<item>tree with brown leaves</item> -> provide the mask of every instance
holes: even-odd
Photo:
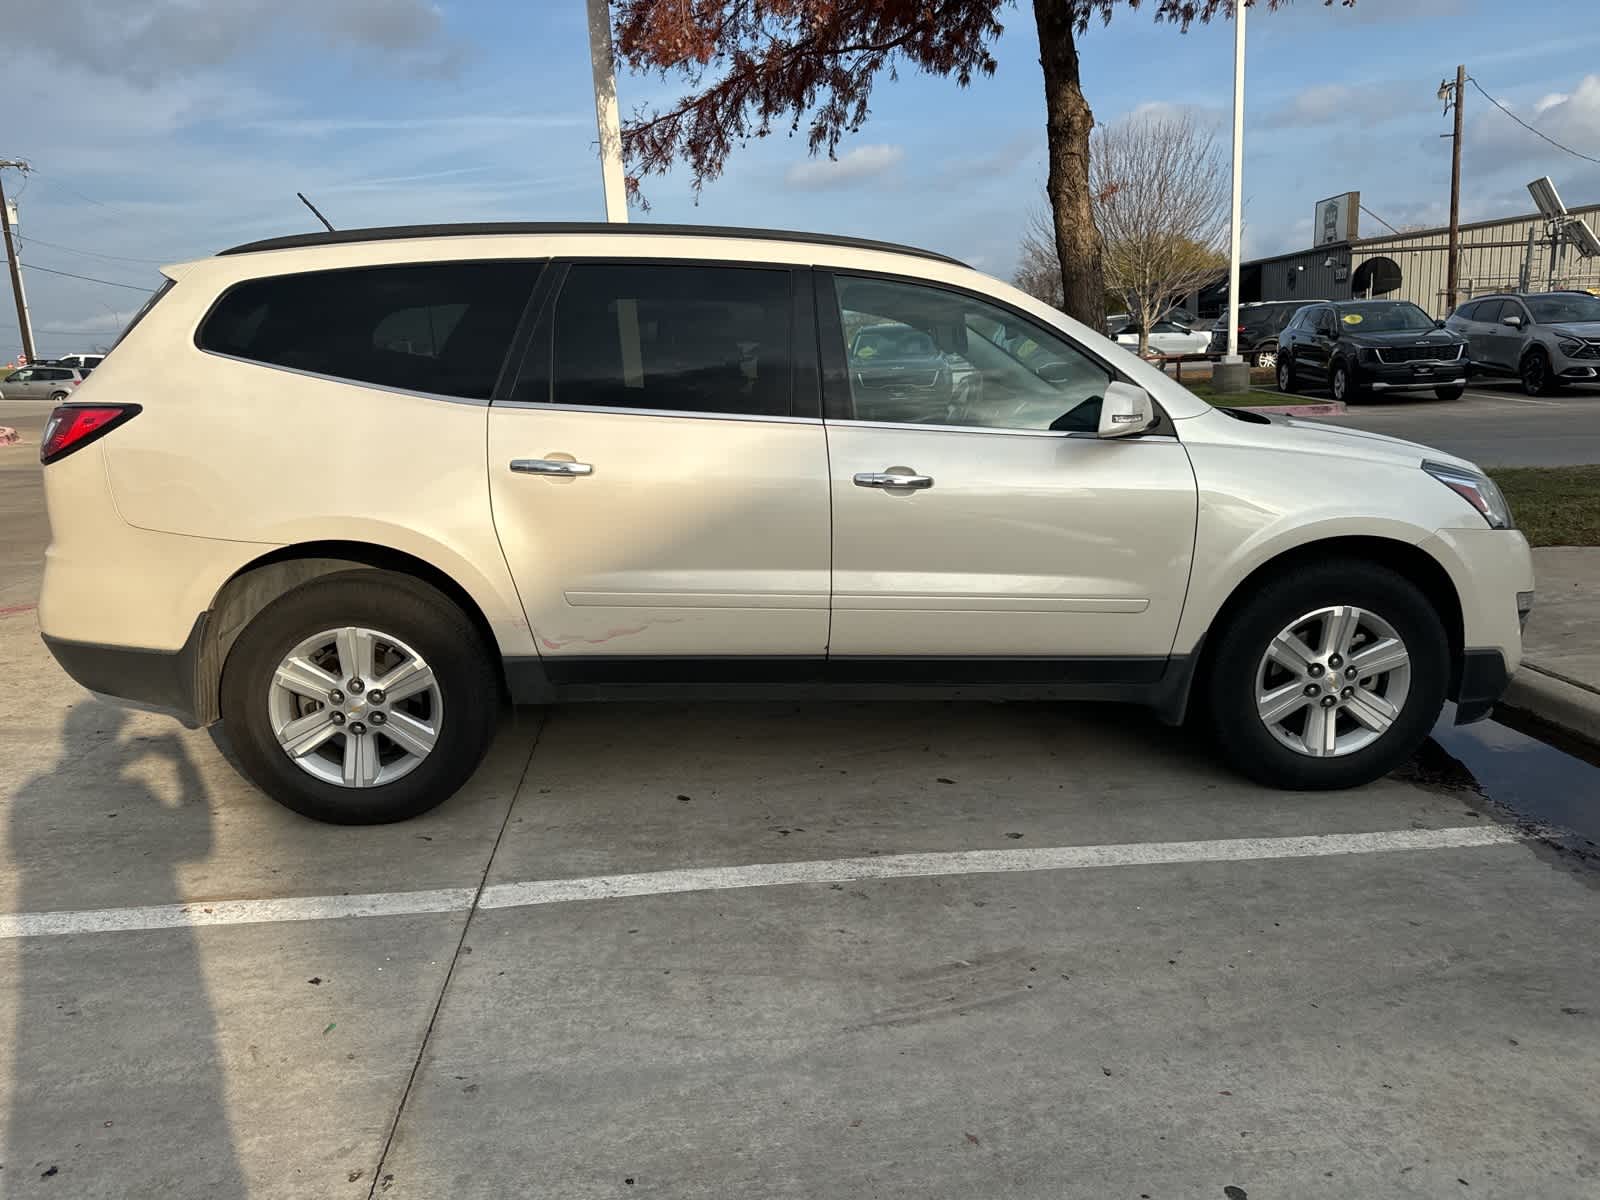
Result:
[[[680,160],[688,165],[697,189],[720,174],[733,147],[783,126],[796,133],[804,122],[809,152],[833,154],[842,138],[865,124],[873,85],[884,70],[892,80],[902,67],[953,78],[962,86],[998,68],[991,48],[1004,30],[998,15],[1010,0],[613,0],[616,51],[629,68],[685,75],[690,92],[670,108],[635,113],[623,129],[624,150],[631,166],[630,192],[637,196],[641,178],[664,173]],[[1117,7],[1149,7],[1156,19],[1182,28],[1232,13],[1234,0],[1032,0],[1044,77],[1048,162],[1047,190],[1062,273],[1063,310],[1095,327],[1103,324],[1102,241],[1093,221],[1089,176],[1091,110],[1081,91],[1077,40],[1095,18],[1108,23]],[[1286,0],[1259,0],[1272,9]]]

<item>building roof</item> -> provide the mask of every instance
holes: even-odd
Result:
[[[220,251],[221,256],[361,242],[460,236],[553,235],[614,235],[719,237],[826,245],[911,255],[962,267],[968,265],[948,256],[920,248],[880,241],[818,233],[731,227],[643,223],[570,222],[493,222],[399,226],[344,230],[286,236],[251,242]]]

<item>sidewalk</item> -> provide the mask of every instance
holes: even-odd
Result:
[[[1535,548],[1536,601],[1524,635],[1524,661],[1504,699],[1504,707],[1519,710],[1592,742],[1600,743],[1600,548]]]

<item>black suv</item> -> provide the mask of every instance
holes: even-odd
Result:
[[[1432,390],[1439,400],[1453,400],[1463,395],[1469,363],[1466,340],[1410,302],[1367,300],[1317,303],[1304,306],[1280,334],[1276,369],[1279,391],[1290,392],[1305,386],[1327,386],[1336,401],[1353,402],[1372,392]]]
[[[1253,367],[1272,367],[1277,363],[1280,332],[1306,301],[1295,301],[1250,303],[1239,306],[1238,351]],[[1225,309],[1213,329],[1212,339],[1208,349],[1209,354],[1225,354],[1227,350],[1227,314]]]

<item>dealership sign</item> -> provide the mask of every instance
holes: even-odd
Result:
[[[1348,192],[1320,201],[1316,204],[1313,228],[1314,246],[1357,240],[1360,205],[1358,192]]]

